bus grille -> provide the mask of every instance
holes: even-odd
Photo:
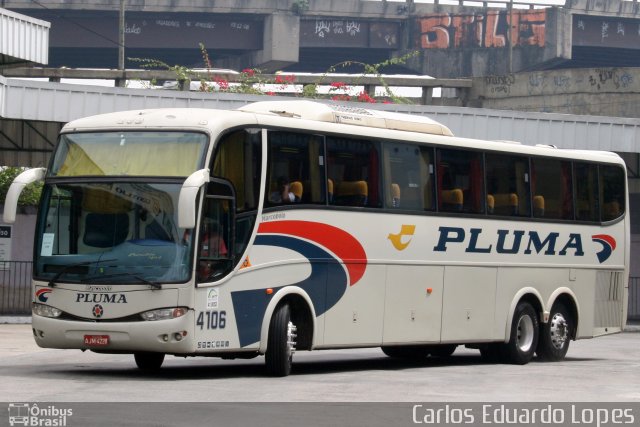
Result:
[[[595,293],[595,308],[594,325],[596,328],[611,327],[622,327],[623,308],[624,298],[624,287],[623,278],[624,274],[621,272],[598,272]]]

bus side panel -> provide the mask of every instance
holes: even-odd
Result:
[[[444,291],[442,315],[442,342],[458,343],[479,341],[496,338],[493,329],[495,314],[497,269],[492,267],[476,267],[446,266],[444,274]]]
[[[325,337],[324,342],[327,347],[378,345],[382,343],[385,296],[385,288],[386,266],[369,264],[365,274],[361,280],[354,285],[349,287],[338,303],[325,314]]]
[[[442,307],[444,267],[409,265],[389,265],[387,269],[383,341],[385,345],[405,343],[426,342],[440,342]]]

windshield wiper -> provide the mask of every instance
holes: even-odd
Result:
[[[95,263],[106,262],[116,261],[118,259],[109,259],[105,260],[99,260],[85,261],[67,265],[62,268],[48,283],[48,287],[54,288],[57,284],[56,282],[61,278],[63,274],[67,273],[71,269],[82,266],[88,266]]]
[[[88,281],[94,281],[104,279],[127,276],[134,278],[155,289],[162,289],[162,285],[159,283],[151,281],[145,278],[135,274],[127,273],[118,273],[103,275],[93,276],[86,279]]]

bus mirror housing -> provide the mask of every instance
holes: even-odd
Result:
[[[194,228],[196,224],[196,199],[200,188],[205,184],[209,182],[209,169],[202,169],[193,173],[187,178],[183,184],[179,195],[178,210],[178,228],[190,229]]]
[[[29,184],[43,180],[46,172],[46,168],[33,168],[24,171],[14,179],[6,195],[4,210],[3,220],[5,223],[12,224],[15,222],[19,197],[25,187]]]

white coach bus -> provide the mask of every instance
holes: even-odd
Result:
[[[389,357],[446,357],[459,345],[478,349],[486,359],[524,365],[532,359],[561,360],[573,340],[621,332],[626,320],[629,249],[629,225],[626,171],[623,161],[613,153],[561,150],[550,145],[531,147],[515,143],[455,138],[448,128],[427,118],[303,101],[257,102],[234,111],[195,109],[165,109],[119,112],[76,120],[64,126],[48,170],[32,169],[15,178],[6,200],[5,222],[14,221],[17,197],[26,183],[45,180],[36,228],[33,279],[33,333],[38,346],[133,354],[140,369],[158,369],[167,355],[247,358],[264,355],[270,375],[289,375],[294,351],[380,346]]]

